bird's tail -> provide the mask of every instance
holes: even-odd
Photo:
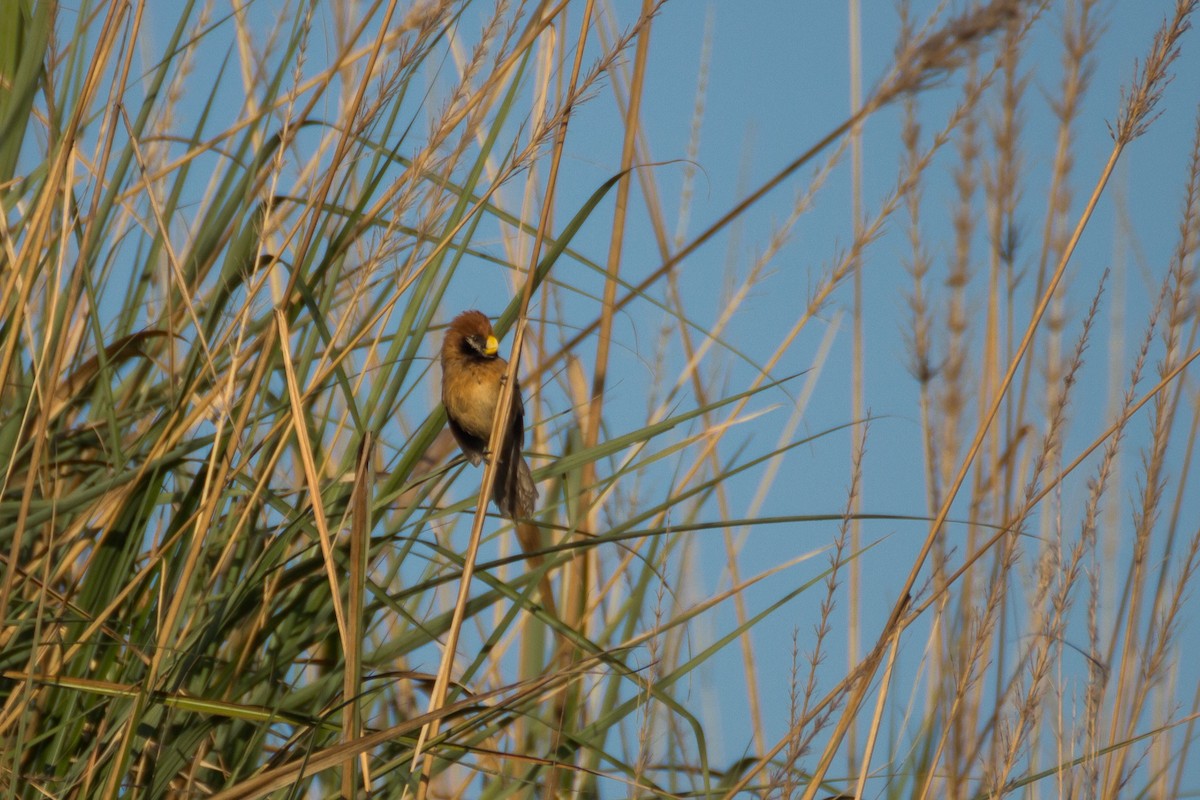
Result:
[[[515,448],[498,465],[498,472],[493,489],[493,500],[502,513],[510,519],[529,518],[533,516],[538,493],[528,464],[520,455],[519,449]]]

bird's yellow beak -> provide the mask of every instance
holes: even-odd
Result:
[[[485,344],[484,353],[489,356],[495,355],[498,351],[498,342],[495,336],[488,336]]]

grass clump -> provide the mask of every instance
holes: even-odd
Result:
[[[0,559],[0,787],[6,797],[816,797],[1185,796],[1194,786],[1195,671],[1181,659],[1200,544],[1192,495],[1194,282],[1200,227],[1200,132],[1179,183],[1178,242],[1143,297],[1105,269],[1081,270],[1079,253],[1128,148],[1155,130],[1197,4],[1176,2],[1132,73],[1102,158],[1078,152],[1105,30],[1101,3],[994,0],[924,17],[901,2],[896,49],[874,86],[770,172],[696,209],[715,38],[711,22],[702,44],[693,116],[671,166],[654,161],[657,38],[676,5],[435,1],[413,4],[94,5],[10,2],[0,36]],[[528,455],[543,498],[534,518],[513,524],[487,513],[487,471],[466,470],[444,425],[433,362],[446,320],[474,305],[493,315],[526,391]],[[872,357],[875,282],[904,303],[905,397]],[[894,128],[896,172],[878,192],[862,157],[874,124]],[[829,259],[793,286],[792,243],[817,218]],[[820,207],[851,161],[854,219],[832,237]],[[1030,91],[1030,54],[1057,25],[1058,80]],[[599,129],[613,146],[599,178],[569,148]],[[1027,169],[1030,118],[1047,127],[1044,175]],[[718,241],[732,254],[714,289],[702,260]],[[876,275],[876,258],[904,260],[904,284]],[[1117,302],[1145,313],[1135,324],[1105,316]],[[906,418],[916,446],[897,446],[893,418]],[[760,301],[783,285],[788,313]],[[790,200],[778,189],[806,175]]]

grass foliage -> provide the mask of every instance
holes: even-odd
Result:
[[[1080,371],[1105,307],[1098,270],[1077,278],[1091,305],[1064,302],[1074,252],[1125,146],[1152,129],[1195,3],[1178,2],[1126,87],[1107,164],[1076,165],[1072,139],[1100,48],[1106,3],[993,0],[922,18],[904,2],[893,66],[842,120],[767,179],[715,204],[727,210],[696,232],[687,223],[696,171],[689,160],[679,197],[664,200],[646,135],[643,96],[659,3],[512,2],[140,4],[0,1],[0,793],[9,798],[502,797],[1179,797],[1197,788],[1189,751],[1200,700],[1180,662],[1200,545],[1190,464],[1199,415],[1188,368],[1198,353],[1193,286],[1200,229],[1200,145],[1180,183],[1179,239],[1122,371],[1104,390],[1112,413],[1098,424],[1075,413]],[[446,320],[478,302],[518,344],[540,509],[517,546],[512,525],[479,507],[481,471],[465,469],[444,429],[433,359]],[[863,490],[873,479],[863,343],[863,260],[886,228],[903,233],[913,408],[923,447],[902,465],[925,489],[907,508],[863,508]],[[868,204],[770,341],[737,336],[778,255],[835,170],[858,160],[861,124],[886,113],[903,119],[902,158],[893,189]],[[807,182],[749,262],[732,265],[715,316],[693,301],[686,260],[732,231],[778,187],[807,171]],[[1062,75],[1042,83],[1059,131],[1048,176],[1021,170],[1022,112],[1037,102],[1022,61],[1029,36],[1061,25]],[[836,306],[851,317],[853,400],[833,426],[802,426],[809,398],[822,390],[827,343],[811,347]],[[562,154],[580,112],[604,121],[623,154],[610,180],[584,184]],[[793,502],[798,453],[834,441],[847,494],[815,509]],[[744,564],[761,531],[782,525],[806,535],[765,569]],[[958,187],[948,237],[933,238],[926,221],[946,208],[927,196],[934,162]],[[796,601],[818,610],[791,637],[760,633]],[[629,214],[643,215],[657,261],[631,260]],[[887,609],[866,610],[870,569],[893,574]],[[635,402],[615,391],[637,361],[653,377]],[[881,562],[872,558],[896,526],[922,531]],[[926,110],[922,98],[951,85],[958,98],[947,114]],[[720,576],[701,570],[699,541],[722,550]],[[707,60],[700,68],[691,156],[703,121]],[[736,733],[722,732],[713,703],[739,707]],[[1040,215],[1018,248],[1016,213]],[[798,354],[813,368],[797,379],[785,372]],[[770,427],[742,434],[780,403]],[[762,687],[785,673],[789,696]]]

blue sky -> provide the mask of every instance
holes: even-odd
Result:
[[[668,3],[655,22],[643,114],[655,162],[684,158],[706,21],[712,17],[712,58],[689,234],[693,235],[848,116],[847,11],[843,3],[760,2]],[[1105,428],[1113,373],[1123,380],[1174,248],[1200,96],[1200,47],[1190,33],[1149,133],[1130,144],[1067,270],[1065,345],[1072,346],[1103,269],[1113,269],[1075,397],[1065,452],[1071,457]],[[900,212],[865,253],[866,404],[874,415],[865,464],[863,507],[868,512],[921,515],[925,509],[916,383],[908,372],[905,217]],[[849,158],[842,160],[727,336],[746,352],[769,353],[817,278],[852,241]],[[1094,72],[1074,136],[1072,225],[1108,158],[1120,95],[1172,3],[1104,3],[1105,29],[1093,61]],[[1032,273],[1036,260],[1054,144],[1054,120],[1047,101],[1060,90],[1062,7],[1056,3],[1035,28],[1020,69],[1028,78],[1020,144],[1023,166],[1017,221],[1024,238],[1018,266]],[[805,169],[750,211],[735,240],[723,233],[682,264],[680,284],[698,322],[718,316],[728,262],[742,274],[814,172]],[[793,453],[764,514],[837,513],[849,484],[850,436],[844,432]],[[561,208],[569,209],[619,166],[620,133],[612,127],[613,100],[603,92],[574,119],[568,140]],[[869,641],[890,608],[927,526],[917,522],[866,524],[865,540],[886,539],[865,557],[864,627]],[[769,729],[785,730],[792,630],[799,630],[802,651],[815,619],[818,591],[775,616],[754,633]],[[898,103],[871,118],[864,131],[863,212],[871,216],[896,184],[900,156]],[[952,246],[950,212],[955,203],[951,171],[956,159],[951,142],[926,173],[923,231],[934,265],[931,282],[940,285]],[[801,431],[816,432],[849,421],[851,335],[844,318]],[[715,735],[727,764],[749,748],[742,695],[726,679],[740,674],[739,655],[732,651],[707,673]],[[836,526],[832,523],[757,532],[746,543],[741,570],[748,575],[831,540]],[[899,25],[891,3],[863,3],[864,91],[877,81],[893,58]],[[645,303],[630,307],[617,330],[628,381],[616,381],[613,392],[629,391],[631,408],[641,401],[646,331],[659,314]],[[802,336],[776,375],[806,370],[827,327],[852,305],[847,285]],[[633,213],[621,273],[632,280],[659,264],[645,218]],[[918,98],[925,142],[961,96],[961,84],[953,79]],[[824,568],[823,556],[748,593],[757,608]],[[920,660],[925,627],[916,625],[904,649],[897,697],[905,697]],[[1128,450],[1120,492],[1123,526],[1131,527],[1129,508],[1142,440]],[[1063,486],[1064,508],[1079,512],[1094,460]],[[677,163],[653,168],[669,210],[685,170]],[[723,570],[723,553],[714,533],[704,547],[704,586]],[[750,430],[758,442],[768,441],[789,411],[781,406]],[[581,248],[602,257],[609,232],[601,223],[583,232]],[[997,108],[994,92],[979,121],[985,149]],[[729,359],[728,386],[744,386],[752,371]],[[629,25],[640,3],[615,3],[617,18]],[[750,476],[732,488],[733,497],[750,499],[756,480]],[[844,657],[835,641],[825,674],[837,676]],[[1197,508],[1187,501],[1184,532],[1194,530]],[[1124,340],[1120,359],[1107,352],[1110,335]],[[987,248],[978,238],[973,253],[984,271]],[[1145,413],[1131,428],[1133,440],[1146,435]],[[1026,279],[1017,295],[1032,298],[1031,279]],[[1128,214],[1129,229],[1118,229],[1118,214]],[[1192,627],[1182,635],[1194,647],[1197,631]],[[916,17],[934,8],[932,3],[918,3]],[[1181,703],[1190,703],[1190,690],[1181,686]]]
[[[670,231],[674,230],[705,33],[711,31],[711,59],[687,240],[708,226],[745,195],[843,121],[849,110],[848,18],[845,3],[778,0],[677,0],[666,4],[654,22],[642,119]],[[1070,346],[1104,269],[1113,269],[1075,400],[1065,450],[1069,458],[1105,428],[1113,373],[1123,379],[1174,247],[1200,96],[1200,34],[1188,34],[1150,131],[1130,145],[1067,270],[1065,343]],[[863,254],[867,405],[873,416],[864,468],[863,509],[871,514],[926,514],[916,383],[908,370],[905,214],[900,211]],[[853,242],[849,156],[841,159],[725,335],[732,345],[760,360],[770,354],[819,278]],[[1075,131],[1071,221],[1075,221],[1113,145],[1108,131],[1135,68],[1172,3],[1117,0],[1102,4],[1106,26],[1093,60],[1094,72]],[[1048,100],[1059,92],[1063,3],[1055,3],[1034,28],[1020,68],[1028,78],[1020,142],[1023,167],[1017,221],[1024,238],[1017,265],[1031,275],[1036,260],[1054,144],[1054,123]],[[815,172],[806,167],[680,265],[680,286],[694,322],[704,328],[721,314],[727,275],[744,275]],[[800,336],[773,373],[778,378],[810,370],[824,336],[837,324],[830,353],[797,436],[810,435],[851,422],[851,294],[847,283]],[[557,219],[564,222],[620,165],[621,137],[609,80],[577,112],[568,131]],[[842,509],[850,479],[851,434],[846,429],[790,453],[763,515],[836,514]],[[664,316],[648,302],[635,302],[618,317],[615,333],[607,421],[614,436],[631,428],[644,416],[655,340]],[[815,591],[788,606],[754,631],[769,742],[786,730],[793,630],[805,651],[822,592]],[[863,622],[867,644],[891,608],[927,526],[896,520],[864,524],[864,541],[883,541],[864,556]],[[726,765],[752,749],[739,688],[740,655],[731,648],[698,678],[691,693],[708,722],[713,764]],[[863,133],[863,204],[869,218],[895,188],[902,155],[899,140],[901,107],[896,103],[869,119]],[[934,264],[930,280],[939,295],[952,245],[954,142],[949,143],[925,173],[922,230]],[[741,554],[744,577],[830,543],[838,526],[833,522],[763,528],[750,535]],[[868,93],[892,62],[899,28],[893,4],[863,2],[863,90]],[[509,274],[483,263],[469,266],[446,304],[445,319],[467,306],[498,314],[508,298]],[[746,441],[751,454],[771,447],[802,379],[758,399],[751,410],[771,410],[736,433],[722,452]],[[636,187],[622,262],[622,277],[637,281],[661,263]],[[700,560],[693,587],[675,587],[690,597],[728,587],[719,533],[698,535]],[[918,96],[924,143],[940,127],[961,95],[961,82],[954,78]],[[825,569],[822,555],[746,592],[751,609],[758,609]],[[1137,450],[1146,437],[1145,414],[1133,425],[1120,490],[1122,524],[1131,526],[1128,500],[1136,488]],[[603,264],[609,239],[611,196],[573,245]],[[919,668],[926,627],[918,623],[905,640],[896,697],[905,697]],[[722,356],[720,378],[730,392],[752,381],[755,370],[732,356]],[[734,517],[743,516],[760,477],[753,473],[729,482]],[[725,609],[695,628],[690,641],[696,650],[733,624]],[[1078,512],[1091,471],[1087,468],[1063,485],[1063,508]],[[986,158],[997,107],[993,91],[978,118]],[[823,672],[831,682],[844,672],[846,655],[834,640]],[[619,27],[633,23],[641,3],[621,0],[611,3]],[[470,41],[491,4],[469,9],[461,26]],[[167,36],[154,26],[171,15],[166,4],[148,8],[148,36]],[[986,243],[978,236],[972,250],[981,276],[987,262]],[[1189,498],[1182,528],[1190,536],[1199,510]],[[279,4],[260,2],[250,8],[270,20]],[[429,84],[447,84],[453,71],[448,62]],[[563,280],[601,287],[596,277],[572,275]],[[1189,647],[1198,644],[1195,626],[1180,632]],[[1034,292],[1027,278],[1016,291],[1028,303]],[[1117,359],[1105,350],[1112,338],[1122,342]],[[936,5],[913,3],[919,20]],[[568,15],[573,36],[582,3]],[[1192,770],[1191,787],[1200,788],[1200,771]],[[589,319],[596,308],[575,300]],[[1178,447],[1170,463],[1182,467]],[[886,784],[871,784],[876,797]]]

